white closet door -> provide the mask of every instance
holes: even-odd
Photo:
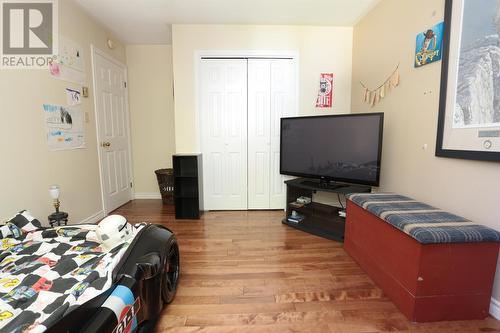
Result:
[[[248,61],[248,209],[269,209],[270,201],[270,158],[271,146],[270,135],[271,103],[271,61],[267,59],[253,59]]]
[[[209,59],[201,61],[201,87],[200,119],[204,173],[204,202],[206,210],[247,210],[247,61],[243,59],[230,60]]]
[[[248,205],[249,209],[285,209],[286,188],[284,184],[285,177],[280,174],[279,166],[280,158],[280,118],[297,115],[297,106],[296,69],[294,61],[287,59],[253,59],[248,61]]]
[[[270,87],[270,97],[271,101],[270,106],[271,113],[270,126],[270,186],[269,195],[270,199],[269,204],[269,209],[281,209],[285,208],[286,200],[286,188],[284,181],[290,178],[280,175],[280,119],[284,117],[292,117],[298,115],[297,81],[296,66],[294,61],[286,59],[277,59],[271,60],[270,71]]]

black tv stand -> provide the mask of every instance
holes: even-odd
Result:
[[[350,185],[335,182],[324,179],[317,180],[303,179],[302,183],[309,186],[314,187],[316,187],[320,189],[326,189],[335,190],[343,187],[347,187]]]
[[[344,238],[345,218],[338,214],[342,209],[338,207],[315,202],[314,201],[302,207],[294,207],[293,204],[301,196],[312,198],[314,193],[319,191],[339,194],[360,193],[371,193],[371,186],[358,185],[343,183],[335,183],[303,178],[299,178],[286,181],[287,189],[287,197],[286,216],[282,222],[294,228],[322,237],[342,242]],[[300,223],[289,222],[288,218],[292,215],[292,211],[295,211],[299,214],[305,217]]]

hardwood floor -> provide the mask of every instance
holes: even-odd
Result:
[[[281,224],[282,212],[271,211],[233,212],[206,212],[200,220],[175,220],[172,207],[162,205],[160,200],[136,200],[120,208],[117,213],[126,216],[131,223],[146,221],[165,225],[176,233],[181,251],[181,276],[176,298],[163,312],[157,327],[157,332],[239,332],[273,332],[347,333],[354,332],[372,333],[377,332],[445,333],[500,332],[500,323],[491,317],[481,321],[448,322],[417,324],[410,323],[342,248],[342,244],[303,233]]]

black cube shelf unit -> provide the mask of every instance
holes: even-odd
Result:
[[[175,154],[173,157],[174,179],[174,191],[175,213],[176,219],[199,219],[203,205],[202,202],[202,163],[201,154]]]
[[[343,242],[344,238],[345,222],[345,218],[339,215],[340,208],[335,206],[312,202],[300,208],[292,207],[292,203],[296,202],[297,198],[303,196],[312,198],[314,193],[318,191],[323,191],[337,194],[362,193],[367,193],[371,192],[371,187],[362,185],[342,184],[338,184],[331,186],[324,186],[317,180],[301,178],[284,181],[287,186],[287,199],[286,216],[282,223],[292,227],[309,233],[329,239]],[[292,214],[292,210],[305,217],[300,223],[289,222],[288,219]]]

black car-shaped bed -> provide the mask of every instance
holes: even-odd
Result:
[[[179,250],[175,236],[170,230],[160,225],[142,224],[134,226],[132,239],[109,250],[102,247],[95,234],[96,225],[77,225],[54,228],[41,228],[40,223],[27,212],[21,212],[5,225],[0,227],[1,238],[0,267],[0,332],[54,333],[69,332],[140,332],[152,327],[164,305],[172,301],[176,290],[179,274]]]

